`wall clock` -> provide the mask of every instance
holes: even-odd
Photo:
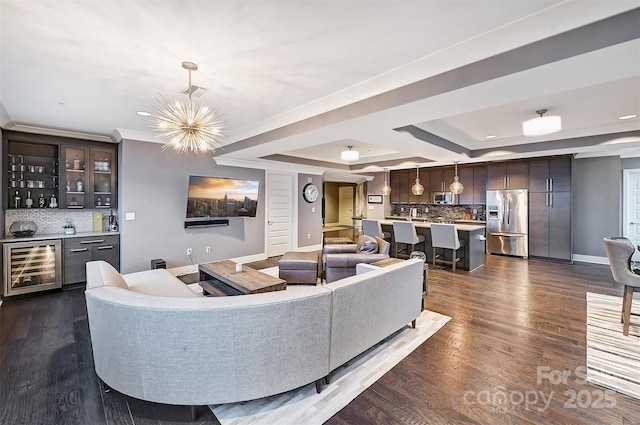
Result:
[[[303,198],[306,202],[311,203],[315,202],[317,200],[319,193],[318,188],[315,184],[311,183],[309,183],[304,186],[303,191]]]

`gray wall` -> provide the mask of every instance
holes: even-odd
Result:
[[[573,254],[606,257],[602,240],[605,236],[620,235],[620,228],[622,183],[621,164],[620,158],[616,156],[578,159],[574,160],[573,186],[572,190],[573,200]]]
[[[313,245],[318,245],[322,243],[322,194],[323,188],[321,175],[298,174],[298,246],[303,247]],[[318,199],[314,203],[309,203],[304,200],[302,196],[302,191],[305,185],[310,182],[314,183],[318,188],[320,192]]]
[[[126,273],[149,269],[151,259],[162,258],[167,261],[167,267],[177,267],[191,264],[185,249],[193,248],[193,263],[198,263],[265,253],[265,172],[261,170],[219,166],[215,164],[210,155],[187,155],[168,151],[161,153],[161,144],[127,140],[120,142],[119,161],[119,219],[121,234],[121,272]],[[189,175],[216,176],[260,180],[260,190],[257,218],[231,218],[229,226],[192,229],[184,229]],[[127,212],[135,212],[137,218],[131,222],[123,219]],[[205,246],[211,246],[212,254],[205,254]]]
[[[390,215],[391,206],[389,196],[383,196],[383,204],[370,204],[365,200],[367,202],[366,206],[365,217],[373,219],[384,219],[385,217]],[[373,180],[367,182],[367,195],[382,195],[382,188],[384,184],[384,173],[376,173]]]

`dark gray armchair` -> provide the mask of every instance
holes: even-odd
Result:
[[[357,244],[334,245],[324,245],[323,265],[326,281],[328,283],[347,277],[352,276],[356,274],[356,264],[361,263],[372,263],[389,258],[389,252],[390,244],[381,238],[363,235],[359,237]]]
[[[633,271],[631,267],[631,258],[635,251],[635,247],[631,240],[623,237],[604,237],[604,242],[605,248],[614,280],[618,283],[624,285],[624,291],[621,320],[623,324],[623,335],[627,336],[629,331],[631,308],[633,297],[633,293],[640,290],[640,276]]]

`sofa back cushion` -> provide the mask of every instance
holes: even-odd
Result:
[[[374,254],[378,252],[378,243],[374,237],[363,235],[358,238],[358,241],[356,251],[358,253],[367,253]]]

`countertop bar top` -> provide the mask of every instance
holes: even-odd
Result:
[[[483,224],[470,224],[460,223],[456,225],[456,229],[463,231],[474,231],[484,229],[487,227]],[[417,228],[430,228],[432,223],[430,222],[425,222],[424,219],[421,220],[418,218],[412,220]],[[388,219],[380,220],[381,225],[392,225],[394,220],[397,222],[399,218],[402,222],[407,220],[397,217],[395,217],[393,221]]]
[[[95,237],[111,235],[119,235],[119,232],[79,232],[72,235],[68,235],[63,233],[41,234],[35,234],[29,237],[18,237],[8,236],[3,239],[0,239],[0,243],[21,242],[58,239],[64,239],[84,237]]]

